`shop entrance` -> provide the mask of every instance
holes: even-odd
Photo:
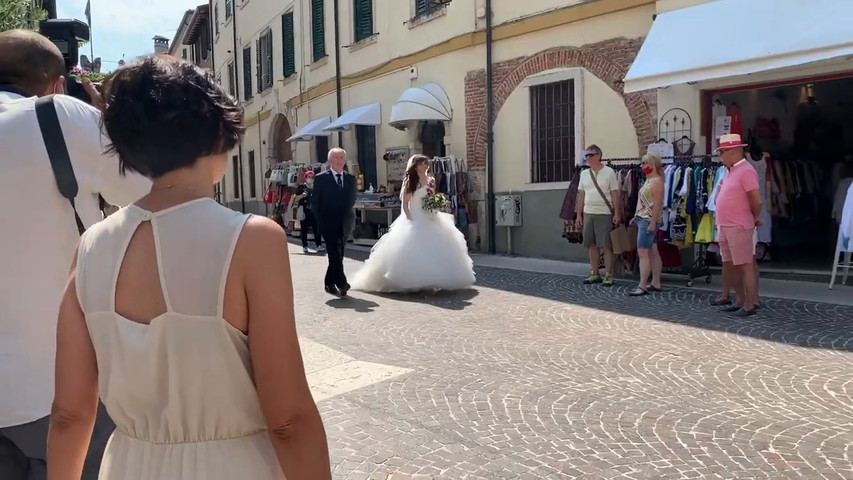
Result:
[[[824,274],[830,271],[845,194],[853,178],[853,77],[843,77],[810,79],[705,92],[703,97],[707,106],[710,102],[705,129],[706,138],[715,139],[722,133],[739,133],[748,144],[748,155],[764,181],[762,185],[765,206],[769,210],[770,224],[759,228],[757,252],[764,272],[782,271],[787,273]],[[709,148],[715,148],[715,140],[709,140]]]
[[[446,147],[444,143],[445,131],[444,123],[440,121],[426,121],[421,123],[419,134],[419,139],[422,145],[422,153],[429,158],[440,157],[446,156]]]

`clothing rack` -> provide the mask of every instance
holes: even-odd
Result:
[[[716,163],[720,162],[719,156],[715,155],[704,154],[702,155],[688,155],[660,157],[663,164],[682,163],[700,163],[706,161]],[[641,163],[643,157],[620,157],[618,158],[611,158],[603,159],[602,161],[609,165],[614,166],[633,165]]]

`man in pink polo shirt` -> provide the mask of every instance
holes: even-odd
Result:
[[[737,296],[736,304],[723,310],[731,312],[740,317],[750,316],[756,314],[756,303],[758,298],[757,285],[758,281],[754,264],[755,245],[754,241],[755,227],[761,224],[760,214],[762,206],[757,172],[745,158],[744,149],[747,145],[742,142],[740,135],[728,134],[720,137],[720,147],[716,150],[725,166],[729,168],[729,172],[720,187],[716,201],[716,224],[720,230],[718,240],[724,265],[731,273],[731,281]]]

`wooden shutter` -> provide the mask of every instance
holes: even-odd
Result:
[[[318,61],[326,56],[325,41],[324,14],[324,0],[311,0],[312,43],[313,61]]]
[[[431,10],[430,5],[430,0],[416,0],[416,9],[415,16],[420,16],[428,14]]]
[[[373,22],[373,13],[372,4],[373,0],[354,0],[354,22],[355,42],[368,38],[373,35],[374,31]]]
[[[255,41],[256,53],[255,51],[256,62],[255,73],[257,86],[256,87],[258,92],[264,91],[263,90],[262,65],[261,43],[260,38]]]
[[[246,47],[243,51],[243,61],[244,101],[253,98],[252,74],[251,63],[252,58],[251,51],[251,47]]]
[[[267,88],[272,88],[273,84],[274,73],[273,50],[273,35],[271,30],[267,33],[266,42],[266,73],[266,79],[265,84]]]
[[[283,63],[284,75],[286,77],[295,74],[295,45],[294,22],[293,12],[288,12],[282,16],[282,29],[283,33],[282,38]]]

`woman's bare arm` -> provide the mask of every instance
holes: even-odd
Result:
[[[48,480],[80,480],[98,408],[98,371],[95,353],[76,291],[76,267],[77,259],[75,254],[70,276],[61,304],[57,327],[55,373],[55,394],[51,414],[47,450]]]
[[[328,448],[324,428],[306,379],[294,318],[293,291],[287,240],[285,234],[275,222],[263,217],[253,217],[248,221],[238,242],[235,258],[245,263],[240,267],[248,306],[248,327],[249,345],[257,391],[279,462],[287,478],[305,480],[327,480],[331,478]]]
[[[410,202],[413,195],[405,190],[404,189],[401,193],[402,210],[407,219],[411,219],[410,206]],[[404,187],[405,189],[405,184]]]

